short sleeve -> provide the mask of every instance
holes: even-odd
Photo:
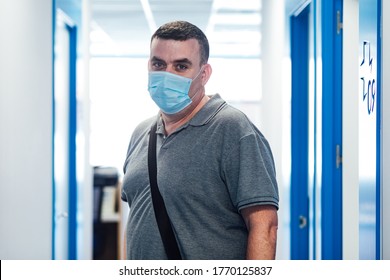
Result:
[[[246,136],[242,137],[237,145],[233,147],[224,165],[224,172],[228,189],[233,203],[239,211],[244,208],[255,205],[273,205],[278,208],[279,197],[274,164],[272,153],[268,143],[266,139],[260,135],[254,133]]]

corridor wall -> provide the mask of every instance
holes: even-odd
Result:
[[[52,70],[53,64],[53,9],[52,0],[20,0],[16,1],[0,0],[0,133],[0,259],[52,259],[52,144],[52,127],[53,85]]]

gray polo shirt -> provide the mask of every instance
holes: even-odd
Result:
[[[214,95],[206,104],[189,122],[167,137],[164,136],[164,130],[161,118],[157,118],[158,123],[157,134],[157,153],[158,185],[167,208],[183,259],[244,259],[246,254],[247,236],[248,232],[240,212],[243,208],[255,205],[273,205],[278,209],[278,191],[272,154],[268,143],[261,133],[242,112],[229,105],[218,95]],[[149,132],[156,116],[141,123],[135,130],[131,138],[124,167],[124,176],[122,190],[122,199],[128,202],[130,209],[127,227],[127,258],[132,259],[167,259],[156,222],[151,198],[147,164],[148,142]]]

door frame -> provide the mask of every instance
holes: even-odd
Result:
[[[342,166],[341,162],[342,154],[342,32],[343,34],[342,25],[343,5],[342,0],[335,0],[331,1],[321,1],[322,57],[322,156],[321,209],[321,249],[322,259],[329,260],[327,259],[337,260],[342,259]]]
[[[290,200],[291,213],[290,217],[291,235],[291,259],[296,260],[298,259],[303,260],[309,259],[309,196],[308,192],[309,176],[309,106],[309,27],[310,3],[306,3],[304,6],[300,6],[290,17],[291,51],[291,73],[292,77],[291,104],[291,179]]]
[[[68,150],[67,167],[68,172],[67,176],[68,180],[68,210],[65,217],[68,221],[68,254],[68,259],[73,260],[77,259],[77,181],[76,146],[77,118],[76,74],[77,52],[77,27],[71,19],[61,10],[57,8],[56,1],[53,0],[53,80],[55,81],[55,58],[56,30],[58,14],[61,14],[61,18],[69,34],[69,67],[68,72],[69,82],[68,109],[68,133],[67,146]],[[56,202],[58,198],[56,191],[55,168],[53,168],[52,180],[53,190],[52,226],[52,259],[56,259],[56,225],[58,217],[56,210]],[[54,167],[55,165],[55,155],[56,107],[57,107],[55,95],[55,83],[53,83],[53,133],[52,137],[53,141],[53,150],[52,161]]]

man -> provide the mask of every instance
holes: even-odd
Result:
[[[274,259],[276,250],[278,195],[274,164],[270,148],[265,138],[243,113],[227,104],[219,95],[209,96],[205,94],[205,86],[212,73],[211,67],[208,63],[209,49],[207,38],[201,30],[188,22],[179,21],[164,24],[153,34],[150,47],[149,72],[149,90],[151,97],[161,109],[158,115],[141,123],[135,130],[130,141],[124,168],[122,199],[128,202],[130,209],[126,232],[127,258],[132,259],[166,259],[167,257],[157,225],[150,190],[148,167],[148,145],[151,126],[157,121],[157,152],[158,186],[164,201],[180,251],[182,259]]]

